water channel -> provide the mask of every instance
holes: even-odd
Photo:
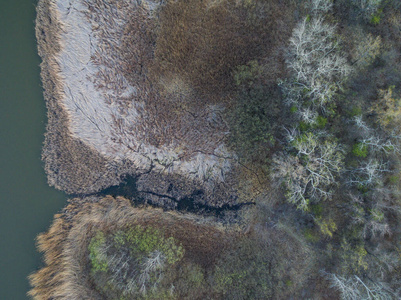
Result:
[[[0,177],[0,299],[5,300],[27,299],[26,293],[29,288],[27,276],[42,265],[41,256],[35,249],[35,238],[37,234],[46,230],[50,225],[53,215],[59,211],[66,203],[67,196],[48,186],[40,157],[46,121],[46,114],[39,74],[39,66],[40,60],[37,54],[34,32],[34,25],[36,0],[0,0],[0,123]]]

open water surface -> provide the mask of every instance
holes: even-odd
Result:
[[[40,157],[46,120],[46,114],[39,74],[39,66],[40,60],[37,54],[34,32],[35,6],[37,0],[0,0],[0,154],[0,300],[7,300],[27,299],[26,293],[29,288],[27,276],[42,265],[41,256],[35,249],[35,238],[37,234],[46,230],[50,225],[53,215],[59,211],[65,204],[67,196],[48,186]]]

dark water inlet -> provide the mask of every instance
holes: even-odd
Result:
[[[0,181],[0,299],[9,300],[27,299],[26,293],[29,288],[27,276],[41,266],[41,255],[35,250],[35,238],[37,234],[46,230],[49,226],[55,213],[64,206],[67,196],[51,188],[47,184],[40,157],[46,120],[46,114],[39,74],[39,58],[37,54],[34,32],[34,25],[36,0],[0,0],[0,123],[0,158],[1,162]]]
[[[177,199],[168,195],[163,195],[155,193],[151,191],[140,191],[137,189],[136,178],[135,176],[126,176],[122,182],[122,183],[117,186],[110,187],[94,195],[104,196],[109,195],[116,197],[121,196],[131,200],[134,206],[143,205],[144,204],[162,208],[168,210],[170,205],[164,206],[162,198],[168,199],[171,202],[175,203],[176,205],[174,209],[181,212],[187,212],[195,214],[208,216],[223,217],[226,212],[237,212],[243,207],[256,204],[253,201],[231,205],[227,204],[217,207],[197,202],[197,197],[204,194],[202,190],[196,190],[191,194],[184,196],[179,199]],[[142,196],[145,194],[151,194],[160,197],[160,203],[148,203]]]

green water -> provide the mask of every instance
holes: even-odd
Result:
[[[0,168],[1,172],[0,185],[0,300],[7,300],[27,299],[26,293],[30,287],[26,277],[41,266],[41,256],[35,251],[35,236],[47,229],[51,222],[52,216],[64,206],[67,196],[51,188],[47,184],[40,156],[46,119],[45,114],[45,108],[39,76],[39,66],[40,60],[37,54],[34,33],[35,1],[27,0],[0,0],[0,144]]]

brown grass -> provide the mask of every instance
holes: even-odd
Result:
[[[105,84],[115,85],[116,91],[120,89],[122,73],[139,88],[134,100],[126,96],[118,99],[104,99],[109,106],[113,101],[119,113],[114,115],[110,139],[122,148],[127,147],[134,153],[142,151],[142,145],[151,145],[180,153],[176,165],[189,161],[194,162],[198,154],[208,155],[212,161],[218,155],[230,156],[224,147],[229,128],[224,116],[236,95],[231,73],[235,68],[253,59],[259,60],[264,67],[264,80],[273,82],[284,72],[281,46],[286,42],[292,28],[292,1],[258,1],[200,1],[190,0],[170,1],[152,18],[142,6],[129,6],[125,1],[115,0],[108,3],[97,1],[84,1],[88,7],[88,16],[94,27],[103,25],[93,31],[99,40],[98,48],[91,59],[94,64],[110,67],[107,72],[99,72],[96,82],[100,91]],[[60,29],[62,25],[57,22],[55,0],[40,0],[38,6],[38,12],[36,32],[40,54],[42,58],[42,79],[48,111],[48,122],[43,151],[43,158],[50,185],[72,194],[85,194],[95,192],[109,186],[118,184],[123,173],[138,173],[145,167],[139,162],[125,167],[118,163],[112,163],[84,141],[73,137],[69,129],[74,120],[69,120],[62,103],[63,94],[59,66],[56,59],[60,49]],[[114,14],[123,20],[129,15],[130,22],[123,33],[113,21]],[[137,116],[127,115],[127,108],[137,102]],[[219,164],[213,171],[214,177],[221,173]],[[119,30],[115,35],[113,30]]]
[[[292,30],[292,6],[290,1],[237,1],[231,0],[211,1],[183,0],[169,2],[161,8],[156,18],[149,18],[143,10],[138,9],[131,12],[131,21],[125,32],[122,51],[124,58],[124,73],[133,82],[141,82],[142,89],[140,98],[145,99],[148,122],[153,126],[147,130],[146,140],[158,147],[165,145],[180,145],[185,151],[183,159],[191,157],[196,150],[211,154],[225,139],[225,133],[229,130],[222,114],[225,108],[230,106],[236,92],[233,76],[236,67],[255,59],[260,61],[264,67],[264,80],[274,82],[284,71],[282,48]]]
[[[234,266],[255,266],[256,262],[270,265],[269,270],[262,274],[268,281],[270,292],[278,296],[297,296],[302,289],[311,290],[305,286],[309,279],[317,280],[313,274],[315,255],[299,234],[293,228],[279,224],[275,227],[266,227],[264,216],[262,221],[251,222],[247,230],[243,231],[228,230],[212,219],[201,218],[190,214],[182,214],[150,208],[133,208],[128,200],[121,197],[107,196],[103,198],[93,197],[72,199],[62,213],[55,216],[54,221],[48,232],[38,235],[38,249],[44,253],[44,267],[28,277],[33,288],[28,294],[35,299],[104,299],[97,291],[91,279],[88,246],[91,238],[100,230],[107,234],[137,225],[159,229],[166,236],[172,236],[184,247],[185,253],[183,260],[176,267],[177,274],[171,274],[173,282],[177,280],[182,289],[176,291],[178,299],[224,299],[230,292],[222,293],[214,288],[218,284],[214,277],[216,266],[227,268],[227,276],[231,272],[242,272]],[[203,269],[205,281],[198,293],[189,286],[179,274],[183,268],[192,268],[197,265]],[[245,287],[252,286],[253,279],[246,277],[251,281],[243,283]],[[252,295],[252,290],[241,290]],[[264,293],[262,288],[259,293]],[[286,286],[290,282],[291,286]]]
[[[216,223],[191,215],[184,215],[172,212],[164,212],[159,209],[141,209],[133,208],[128,200],[120,197],[116,198],[108,196],[103,198],[90,197],[83,199],[72,199],[62,214],[55,215],[54,221],[48,232],[39,235],[37,241],[39,250],[44,253],[44,260],[45,266],[37,272],[28,277],[33,288],[28,294],[35,299],[103,299],[94,288],[90,279],[89,270],[88,244],[97,231],[113,232],[134,225],[150,226],[161,229],[168,236],[172,236],[182,243],[186,250],[184,259],[198,263],[207,268],[211,266],[229,241],[230,234],[219,228]]]
[[[160,13],[160,28],[157,34],[155,54],[155,59],[152,70],[154,78],[182,78],[186,80],[195,92],[194,106],[210,103],[220,103],[228,100],[227,96],[232,94],[235,87],[233,80],[233,73],[236,67],[256,59],[261,60],[272,55],[291,27],[280,27],[280,22],[286,19],[285,12],[292,9],[288,6],[281,5],[276,1],[246,1],[250,4],[230,0],[220,1],[213,6],[210,1],[187,0],[170,2]]]

